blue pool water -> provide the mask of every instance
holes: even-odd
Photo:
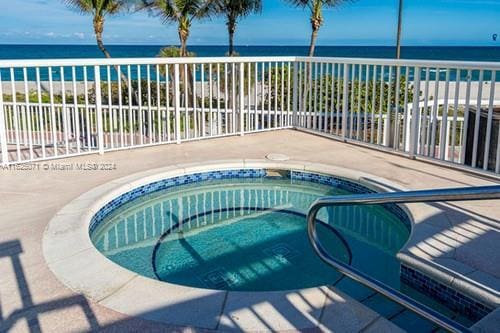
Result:
[[[311,203],[320,196],[346,194],[360,191],[358,187],[328,185],[315,182],[286,178],[262,178],[246,179],[237,178],[209,180],[169,188],[144,195],[122,205],[103,218],[91,234],[92,241],[105,256],[120,265],[145,276],[176,284],[209,289],[255,291],[285,290],[337,284],[341,279],[341,274],[322,262],[314,253],[307,238],[305,215]],[[375,206],[341,207],[323,209],[319,215],[319,233],[322,241],[336,257],[395,287],[399,287],[399,264],[394,255],[402,247],[409,235],[408,226],[393,212],[383,207]]]

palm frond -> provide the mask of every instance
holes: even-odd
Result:
[[[79,12],[83,14],[87,14],[92,13],[94,9],[93,2],[92,0],[63,0],[64,4],[71,9],[75,11]]]
[[[253,13],[258,13],[262,11],[262,0],[216,0],[216,5],[215,5],[217,12],[229,16],[237,18],[238,17],[245,17]]]
[[[91,14],[100,16],[113,15],[117,14],[128,9],[130,6],[128,5],[133,2],[130,0],[64,0],[64,3],[70,8],[80,13],[85,14]]]

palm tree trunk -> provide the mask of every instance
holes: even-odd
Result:
[[[228,46],[228,54],[229,56],[233,56],[234,54],[234,36],[236,28],[236,22],[234,19],[230,18],[229,17],[227,24],[229,41]]]
[[[189,34],[189,32],[182,29],[179,29],[178,34],[179,34],[180,46],[180,53],[181,57],[186,57],[188,56],[187,49],[187,41]]]
[[[315,46],[318,34],[318,30],[320,29],[313,26],[312,32],[311,35],[309,51],[309,56],[312,57],[314,56],[315,50]]]
[[[94,28],[96,39],[97,44],[99,48],[106,58],[111,58],[111,56],[107,49],[105,48],[102,35],[104,26],[104,18],[97,16],[94,19]],[[125,89],[129,88],[128,87],[128,78],[124,73],[119,70],[118,66],[114,65],[113,67],[114,67],[117,73],[119,73],[121,79]]]
[[[112,58],[110,54],[107,50],[104,45],[102,36],[104,27],[104,17],[95,16],[94,19],[94,30],[98,47],[106,58]],[[138,105],[138,100],[139,100],[137,92],[133,87],[128,85],[128,78],[120,69],[117,65],[114,65],[116,72],[120,77],[124,89],[122,93],[126,95],[130,88],[131,91],[132,103]],[[138,123],[139,115],[137,112],[135,116],[136,123]],[[147,130],[144,131],[147,133]]]
[[[403,4],[403,0],[399,0],[398,18],[397,35],[396,55],[396,59],[400,59],[401,55],[401,45],[402,25],[402,16]]]

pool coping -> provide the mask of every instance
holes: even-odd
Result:
[[[99,304],[125,314],[175,325],[188,326],[209,329],[215,329],[231,316],[224,314],[228,301],[246,303],[260,293],[231,292],[186,287],[146,278],[124,268],[104,257],[93,245],[88,234],[90,221],[99,209],[114,198],[140,186],[164,179],[200,172],[235,169],[262,168],[289,169],[333,175],[337,177],[356,181],[369,188],[378,191],[407,190],[399,185],[379,177],[362,172],[329,165],[299,161],[245,160],[214,161],[207,163],[180,164],[133,174],[101,185],[75,199],[58,212],[49,223],[44,233],[43,242],[43,253],[48,266],[58,279],[75,292],[81,293]],[[432,215],[428,204],[400,205],[408,213],[412,226],[409,240],[397,256],[403,264],[422,272],[436,280],[488,304],[494,298],[484,286],[421,256],[413,250],[416,234],[415,229],[426,224],[425,211]],[[326,295],[329,291],[320,287],[301,290],[266,293],[266,297],[289,298],[287,294],[292,293]],[[298,329],[285,325],[279,329]],[[183,305],[172,308],[171,305],[180,303]],[[169,311],[158,311],[166,307]],[[346,299],[351,299],[346,295],[341,295]],[[319,321],[314,325],[321,325]]]

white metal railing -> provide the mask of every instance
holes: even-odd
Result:
[[[409,156],[434,159],[471,167],[488,172],[500,173],[500,106],[499,63],[412,60],[286,57],[228,57],[220,58],[76,59],[46,60],[0,60],[0,114],[1,164],[10,164],[153,145],[295,127],[325,134],[345,140],[367,143],[373,146],[393,149]]]
[[[0,91],[1,99],[0,137],[2,152],[2,164],[18,163],[92,153],[103,153],[107,151],[231,135],[243,135],[247,133],[292,127],[292,107],[290,97],[293,83],[290,70],[294,58],[203,58],[173,59],[153,58],[149,59],[97,59],[34,61],[0,61]],[[282,98],[277,96],[278,88]]]
[[[297,58],[299,89],[299,109],[305,111],[297,118],[297,125],[302,128],[331,135],[345,140],[361,142],[398,151],[413,157],[423,157],[477,168],[486,172],[500,173],[500,85],[496,83],[499,79],[500,63],[460,62],[410,60],[320,58]]]

